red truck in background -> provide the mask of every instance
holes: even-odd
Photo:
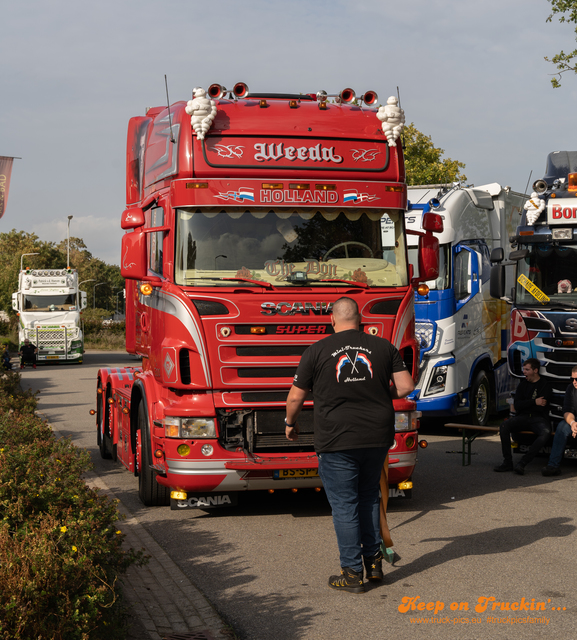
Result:
[[[338,94],[251,94],[242,82],[230,91],[213,84],[207,92],[195,88],[193,100],[155,108],[128,122],[126,207],[120,224],[124,230],[120,270],[126,279],[126,351],[142,356],[142,367],[98,371],[97,437],[102,457],[119,460],[139,478],[139,496],[144,505],[171,505],[172,509],[234,505],[239,491],[321,488],[313,445],[313,399],[308,400],[299,419],[301,430],[298,444],[285,438],[285,402],[300,356],[309,345],[332,332],[330,317],[332,303],[345,294],[358,301],[364,332],[388,338],[400,351],[413,377],[417,378],[419,357],[414,331],[413,288],[417,283],[408,264],[404,216],[407,200],[402,148],[389,143],[377,117],[376,94],[369,91],[358,105],[351,89]],[[418,441],[418,416],[414,400],[395,400],[396,436],[389,467],[390,496],[410,495]],[[429,214],[419,235],[422,280],[437,276],[438,243],[431,232],[439,229],[436,214]]]

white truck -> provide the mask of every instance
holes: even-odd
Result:
[[[22,269],[19,274],[18,292],[12,294],[12,306],[19,316],[19,342],[21,346],[27,338],[38,347],[37,362],[63,361],[82,364],[84,349],[84,343],[80,312],[87,307],[87,297],[85,292],[79,291],[77,271],[73,269]]]
[[[417,386],[411,397],[417,400],[417,408],[426,417],[454,416],[468,418],[473,424],[486,425],[491,412],[506,409],[508,399],[516,383],[508,374],[507,361],[510,309],[504,301],[491,298],[489,288],[491,250],[501,246],[508,255],[510,237],[519,223],[523,204],[526,197],[496,183],[476,187],[463,187],[459,184],[409,187],[406,220],[407,230],[420,231],[422,215],[430,210],[443,216],[444,230],[438,236],[440,244],[439,277],[419,286],[415,293],[416,334],[420,345],[420,373]],[[418,276],[417,236],[409,235],[409,260]],[[513,269],[506,276],[513,285]]]

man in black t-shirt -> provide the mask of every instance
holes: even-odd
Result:
[[[329,587],[356,593],[364,592],[363,562],[368,580],[382,580],[382,555],[380,551],[379,512],[379,481],[387,453],[394,439],[394,412],[392,399],[404,397],[414,389],[414,383],[397,349],[387,340],[369,335],[360,330],[360,317],[356,301],[344,296],[334,303],[331,320],[335,333],[307,348],[301,359],[287,400],[286,435],[289,440],[298,440],[299,429],[297,418],[310,391],[314,393],[314,432],[315,448],[319,461],[319,473],[332,509],[334,525],[340,554],[341,574],[329,577]]]
[[[500,427],[500,437],[504,461],[493,470],[497,472],[513,471],[518,474],[523,475],[527,464],[534,458],[542,447],[546,445],[551,433],[551,428],[549,418],[549,405],[552,395],[552,389],[548,381],[539,375],[540,363],[536,358],[529,358],[524,362],[522,369],[525,379],[520,382],[515,393],[514,406],[516,415],[506,420]],[[511,446],[511,434],[529,430],[534,431],[536,438],[528,450],[522,457],[516,466],[513,466]]]

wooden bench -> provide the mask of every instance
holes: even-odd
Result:
[[[498,426],[483,426],[467,424],[453,423],[448,423],[443,426],[462,430],[462,466],[469,466],[471,463],[471,444],[478,436],[485,432],[499,433],[500,427]],[[534,431],[521,431],[521,433],[528,434],[534,434]]]
[[[467,424],[453,423],[448,423],[443,426],[462,430],[462,466],[469,466],[471,463],[471,444],[477,437],[483,433],[489,432],[498,433],[500,428],[497,426],[483,426]]]

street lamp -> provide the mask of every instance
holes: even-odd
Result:
[[[26,256],[30,256],[39,255],[39,253],[26,253],[21,255],[21,272],[23,269],[23,258]]]
[[[80,286],[86,282],[96,281],[94,280],[96,279],[90,279],[83,281],[79,283],[78,287],[80,288]]]
[[[93,309],[95,309],[95,290],[97,286],[104,284],[109,284],[105,282],[101,282],[96,284],[95,284],[93,288]]]
[[[69,215],[68,218],[67,242],[67,269],[70,269],[70,262],[69,258],[70,252],[70,221],[73,217],[73,215]]]
[[[216,266],[217,257],[218,258],[222,257],[226,259],[227,259],[227,256],[223,254],[222,254],[215,256],[215,271],[216,269],[217,264]]]
[[[116,292],[116,314],[118,317],[119,311],[118,312],[119,305],[118,296],[124,292],[124,288],[123,288]]]

